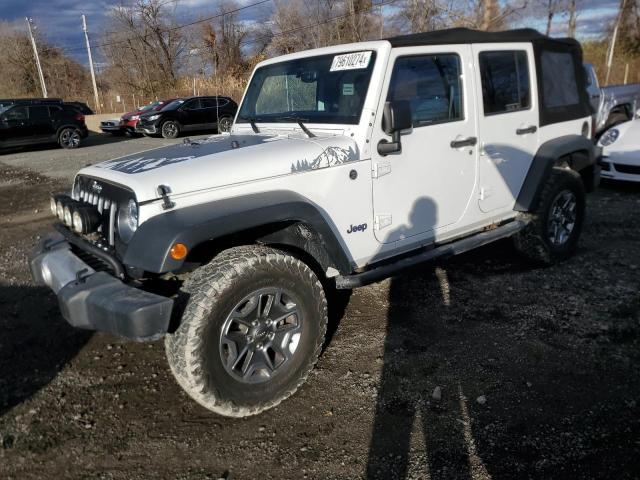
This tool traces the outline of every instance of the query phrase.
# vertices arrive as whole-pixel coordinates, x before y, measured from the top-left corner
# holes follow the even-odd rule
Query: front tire
[[[561,168],[554,168],[543,190],[536,211],[524,215],[526,220],[530,223],[513,237],[516,249],[526,257],[537,263],[550,265],[566,259],[574,253],[577,247],[584,220],[586,198],[585,189],[580,176],[572,170]]]
[[[59,132],[58,139],[58,143],[62,148],[67,149],[74,149],[79,147],[81,143],[82,137],[80,130],[72,128],[64,128]]]
[[[225,116],[226,117],[221,117],[218,121],[218,128],[217,126],[218,133],[225,133],[230,131],[233,124],[233,120],[231,117]]]
[[[170,120],[163,122],[160,128],[161,134],[163,138],[168,139],[174,139],[178,137],[180,133],[180,128],[177,122]]]
[[[316,362],[322,347],[327,327],[327,303],[322,285],[312,270],[299,259],[278,250],[257,246],[235,247],[223,252],[210,263],[197,270],[185,283],[182,290],[188,298],[180,326],[174,333],[166,336],[165,343],[168,361],[175,378],[189,396],[209,410],[224,416],[239,417],[254,415],[277,405],[291,395],[303,384]]]

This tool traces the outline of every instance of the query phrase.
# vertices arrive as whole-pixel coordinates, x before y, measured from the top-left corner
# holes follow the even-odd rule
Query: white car
[[[69,194],[51,198],[57,233],[46,238],[30,257],[31,271],[37,283],[48,285],[58,296],[63,316],[74,326],[109,332],[142,341],[165,337],[167,359],[179,384],[198,403],[219,414],[237,417],[255,414],[279,404],[303,384],[321,353],[327,327],[327,305],[333,289],[351,289],[382,280],[416,264],[460,253],[511,236],[518,250],[538,262],[550,264],[568,257],[576,249],[585,213],[585,193],[596,187],[599,178],[591,132],[591,113],[578,41],[550,39],[532,30],[489,32],[453,29],[300,52],[260,62],[253,73],[230,133],[142,152],[81,169]]]
[[[600,175],[604,178],[626,181],[640,182],[640,109],[634,119],[611,128],[602,135],[599,141],[599,146],[603,148],[601,163],[602,170]]]

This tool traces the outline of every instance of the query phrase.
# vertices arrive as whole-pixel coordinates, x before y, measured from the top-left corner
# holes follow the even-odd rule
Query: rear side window
[[[30,106],[29,109],[29,116],[31,120],[49,120],[49,110],[47,106]]]
[[[184,103],[182,107],[183,110],[192,110],[199,109],[200,107],[200,99],[193,99]]]
[[[580,103],[574,65],[573,57],[570,53],[560,52],[543,51],[541,55],[541,60],[543,91],[543,98],[544,106],[548,108],[560,107],[576,105]]]
[[[62,108],[57,106],[50,106],[48,107],[49,111],[49,115],[52,117],[58,114],[62,111]]]
[[[401,57],[396,60],[393,71],[387,101],[405,100],[410,102],[414,127],[459,120],[463,119],[461,69],[459,56],[454,54],[444,54],[440,55],[432,55]]]
[[[526,51],[498,51],[494,52],[483,52],[479,53],[479,59],[483,96],[484,115],[503,113],[527,109],[531,106],[530,97],[530,85],[527,55]]]

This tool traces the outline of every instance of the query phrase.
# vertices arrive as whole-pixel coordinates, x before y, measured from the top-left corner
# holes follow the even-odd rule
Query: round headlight
[[[601,145],[606,146],[613,144],[618,138],[620,133],[618,129],[614,128],[613,128],[605,132],[600,139],[600,141]]]
[[[130,199],[126,205],[119,210],[118,217],[118,230],[122,241],[126,243],[130,241],[138,226],[138,207],[136,202],[134,199]]]
[[[72,226],[72,215],[71,210],[69,205],[65,205],[63,209],[63,220],[66,225],[70,227]]]

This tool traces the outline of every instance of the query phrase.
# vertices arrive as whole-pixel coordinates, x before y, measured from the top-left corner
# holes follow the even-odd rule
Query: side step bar
[[[486,231],[445,244],[409,257],[405,257],[393,263],[383,265],[361,273],[345,276],[337,276],[335,286],[339,289],[351,289],[364,286],[387,278],[413,266],[440,258],[453,256],[493,242],[500,239],[509,237],[523,229],[527,223],[520,220],[516,220],[491,230]]]

